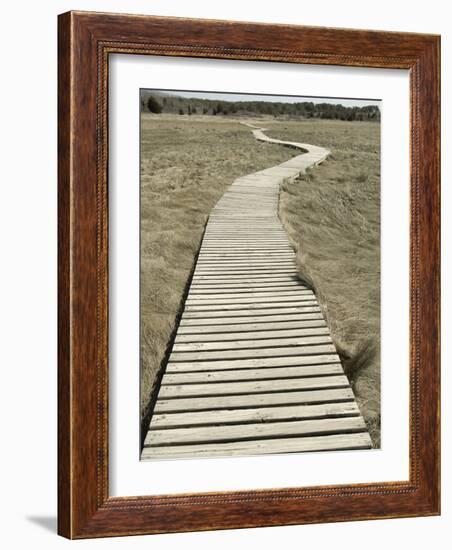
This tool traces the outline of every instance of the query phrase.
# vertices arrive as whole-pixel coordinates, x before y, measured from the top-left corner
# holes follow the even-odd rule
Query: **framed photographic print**
[[[431,515],[439,514],[439,36],[83,12],[68,12],[59,19],[59,534],[79,538]]]

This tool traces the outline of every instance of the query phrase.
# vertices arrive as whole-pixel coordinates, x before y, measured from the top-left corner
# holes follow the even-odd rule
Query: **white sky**
[[[280,102],[288,103],[303,102],[323,103],[340,104],[346,106],[356,106],[360,107],[370,105],[379,105],[382,101],[374,98],[346,98],[324,97],[296,96],[274,95],[242,94],[215,92],[189,91],[179,90],[181,91],[155,90],[169,95],[179,96],[189,98],[208,99],[222,101],[257,101]]]

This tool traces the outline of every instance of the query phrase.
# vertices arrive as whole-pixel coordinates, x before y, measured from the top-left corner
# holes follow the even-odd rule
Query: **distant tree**
[[[223,101],[198,98],[189,98],[174,96],[160,96],[150,90],[143,93],[140,99],[142,112],[191,114],[215,115],[227,115],[242,114],[247,115],[256,114],[276,117],[281,116],[314,119],[329,119],[359,121],[378,121],[382,118],[378,105],[365,105],[361,107],[327,103],[315,103],[311,101],[297,101],[293,103],[251,100],[247,101]]]
[[[153,113],[158,114],[162,112],[162,105],[158,102],[156,98],[150,95],[147,101],[147,107],[149,111],[149,112]]]

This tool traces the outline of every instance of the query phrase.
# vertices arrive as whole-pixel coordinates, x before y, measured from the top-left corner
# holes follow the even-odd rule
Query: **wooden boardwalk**
[[[260,128],[252,127],[255,139],[292,146],[305,152],[283,163],[236,179],[214,208],[208,222],[184,310],[159,392],[142,453],[142,459],[157,459],[356,449],[370,449],[371,441],[314,293],[298,279],[295,255],[278,216],[279,185],[288,178],[294,178],[311,166],[322,162],[330,152],[311,145],[269,139]]]

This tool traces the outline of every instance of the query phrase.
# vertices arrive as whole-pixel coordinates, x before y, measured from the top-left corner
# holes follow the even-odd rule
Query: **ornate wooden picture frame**
[[[431,515],[440,514],[439,346],[440,208],[440,129],[439,118],[440,38],[432,35],[353,30],[82,12],[70,12],[59,16],[58,197],[59,219],[58,269],[59,297],[58,337],[59,457],[58,485],[59,489],[58,531],[67,538],[80,538],[251,527]],[[108,100],[109,54],[174,56],[361,67],[407,69],[410,75],[411,136],[410,163],[410,443],[409,481],[210,493],[154,495],[143,497],[109,497],[108,472],[109,455],[108,438]]]

